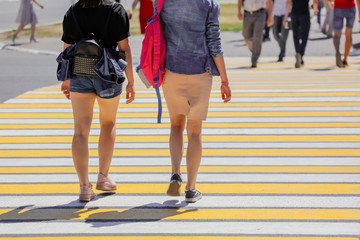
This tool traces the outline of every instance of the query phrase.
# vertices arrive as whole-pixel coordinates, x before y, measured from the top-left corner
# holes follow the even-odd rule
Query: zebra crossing
[[[156,124],[157,102],[154,91],[143,87],[140,80],[136,78],[136,101],[128,105],[121,99],[117,119],[117,137],[110,176],[119,184],[115,194],[98,192],[94,201],[82,203],[77,200],[79,187],[71,156],[71,145],[73,126],[71,105],[59,90],[59,85],[48,86],[27,92],[0,105],[0,239],[69,240],[97,239],[158,240],[174,239],[189,240],[360,240],[360,97],[359,58],[349,59],[350,67],[343,69],[334,68],[334,58],[318,57],[308,57],[304,69],[293,69],[293,62],[275,63],[270,59],[264,58],[257,69],[248,69],[248,58],[227,58],[226,62],[232,91],[232,101],[226,104],[221,102],[219,78],[214,79],[207,121],[203,125],[203,158],[199,172],[197,188],[205,195],[202,200],[194,204],[186,204],[183,197],[169,197],[165,195],[171,170],[168,146],[169,120],[165,102],[162,124]],[[91,182],[96,183],[98,169],[97,142],[99,133],[98,106],[95,104],[93,124],[89,140],[89,175]],[[185,159],[181,170],[186,180]]]

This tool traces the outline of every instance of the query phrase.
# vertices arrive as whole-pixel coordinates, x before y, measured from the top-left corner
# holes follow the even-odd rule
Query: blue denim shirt
[[[165,0],[160,16],[167,45],[166,52],[165,69],[175,73],[191,75],[192,74],[201,74],[209,71],[211,75],[219,76],[218,70],[213,60],[213,57],[219,57],[223,56],[223,51],[221,47],[219,20],[219,16],[220,8],[219,3],[215,0]],[[155,10],[157,5],[157,0],[155,0]]]

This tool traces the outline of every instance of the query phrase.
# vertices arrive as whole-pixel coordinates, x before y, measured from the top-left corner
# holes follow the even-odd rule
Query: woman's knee
[[[102,133],[113,133],[111,132],[115,131],[116,127],[116,123],[111,121],[106,121],[108,122],[102,122],[100,125],[101,134]]]
[[[187,134],[189,138],[193,137],[197,137],[201,136],[202,130],[202,121],[200,120],[189,120],[187,126]]]
[[[178,116],[171,117],[171,130],[174,131],[179,131],[183,132],[185,128],[186,116],[184,115],[176,115]]]

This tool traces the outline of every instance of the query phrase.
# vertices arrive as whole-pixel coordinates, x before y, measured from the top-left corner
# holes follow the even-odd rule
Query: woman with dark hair
[[[188,144],[186,156],[187,170],[187,183],[185,189],[185,202],[195,202],[201,199],[202,195],[196,188],[196,180],[202,156],[202,123],[207,117],[210,96],[212,85],[213,76],[221,76],[220,90],[222,98],[225,103],[230,101],[231,95],[221,44],[219,21],[220,6],[216,0],[204,0],[200,1],[186,0],[165,0],[160,15],[166,42],[166,49],[165,74],[162,86],[170,117],[171,126],[170,139],[170,151],[172,167],[172,174],[167,192],[168,196],[180,196],[180,188],[182,180],[180,168],[184,150],[183,134],[186,125],[187,130]],[[157,6],[157,0],[154,5]]]
[[[97,100],[99,106],[100,134],[98,145],[99,163],[99,171],[96,189],[106,191],[111,191],[116,190],[116,184],[110,179],[108,175],[114,148],[116,133],[115,127],[117,110],[122,89],[122,84],[104,82],[101,78],[76,75],[72,78],[64,82],[61,88],[66,97],[71,100],[74,118],[74,133],[72,145],[72,154],[74,163],[78,176],[80,184],[80,188],[79,201],[89,201],[94,198],[94,193],[88,177],[88,161],[89,157],[88,142],[88,138],[92,122],[94,102]],[[80,0],[68,10],[64,17],[63,24],[63,33],[62,40],[64,43],[64,49],[78,42],[83,37],[76,27],[75,17],[81,30],[85,36],[93,33],[97,39],[101,39],[102,48],[114,49],[117,47],[125,53],[125,59],[129,66],[124,70],[128,80],[126,91],[127,103],[131,103],[135,98],[132,62],[132,55],[128,40],[129,34],[129,22],[127,14],[122,5],[118,3],[106,3],[102,0]],[[109,24],[105,26],[109,15]]]

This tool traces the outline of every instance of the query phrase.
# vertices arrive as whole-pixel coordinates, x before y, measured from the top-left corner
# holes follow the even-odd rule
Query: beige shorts
[[[178,115],[185,115],[190,120],[206,120],[208,111],[210,95],[212,86],[212,76],[207,72],[203,74],[189,75],[179,74],[171,72],[167,70],[164,77],[162,86],[170,117]]]

